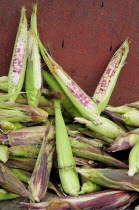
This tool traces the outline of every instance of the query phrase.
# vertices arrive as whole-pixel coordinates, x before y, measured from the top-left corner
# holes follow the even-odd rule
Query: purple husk
[[[124,209],[132,203],[138,196],[138,194],[133,192],[128,192],[113,190],[104,190],[106,191],[102,191],[88,194],[77,196],[70,196],[59,198],[53,198],[48,200],[48,201],[35,204],[27,203],[20,203],[20,205],[21,209],[26,210],[38,210],[36,209],[46,210],[47,208],[55,210],[66,210],[71,209],[69,205],[69,203],[70,203],[79,208],[84,209],[91,210],[95,209],[99,210]]]

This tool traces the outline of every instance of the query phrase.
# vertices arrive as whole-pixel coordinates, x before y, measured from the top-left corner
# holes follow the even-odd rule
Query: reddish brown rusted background
[[[49,46],[52,54],[55,59],[69,74],[91,97],[105,68],[109,60],[117,48],[124,40],[127,36],[131,41],[130,48],[130,52],[128,56],[127,63],[122,70],[110,103],[114,105],[118,105],[129,102],[139,100],[139,11],[139,0],[78,0],[38,0],[39,5],[38,10],[38,25],[40,36],[45,46]],[[30,0],[0,0],[0,75],[6,75],[8,71],[18,24],[20,16],[20,10],[22,5],[26,6],[28,17],[30,16],[31,8],[31,4],[36,1]]]

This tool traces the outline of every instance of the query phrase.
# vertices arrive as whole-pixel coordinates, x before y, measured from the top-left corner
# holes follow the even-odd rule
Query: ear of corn
[[[51,75],[47,72],[43,70],[42,71],[43,77],[45,82],[49,85],[52,90],[57,91],[61,94],[61,102],[63,106],[66,110],[73,118],[77,116],[80,117],[81,115],[75,107],[71,102],[64,92],[63,91],[61,87],[60,87],[58,83],[52,75]]]
[[[24,80],[26,66],[27,54],[27,22],[25,9],[26,8],[22,7],[21,14],[21,16],[18,30],[14,47],[13,54],[9,71],[8,80],[8,93],[10,94],[14,93],[14,95],[10,97],[10,102],[15,102],[15,101],[19,94],[22,88]]]
[[[34,158],[38,156],[40,149],[37,145],[17,145],[19,146],[14,146],[9,148],[9,152],[11,156],[25,157],[30,158]]]
[[[41,200],[45,197],[47,190],[50,175],[53,159],[53,153],[55,148],[54,144],[55,144],[54,140],[50,140],[48,137],[49,133],[51,129],[51,125],[50,124],[47,128],[42,144],[40,150],[36,163],[35,167],[32,174],[31,178],[29,182],[29,190],[31,193],[35,201],[39,202]]]
[[[11,199],[19,197],[20,196],[14,193],[9,192],[3,189],[0,189],[0,201],[8,200]]]
[[[135,127],[139,127],[139,110],[133,109],[129,111],[122,115],[122,120],[128,125],[134,126]]]
[[[103,151],[101,150],[103,149],[98,146],[94,145],[94,143],[90,141],[87,142],[84,138],[79,137],[78,139],[72,138],[70,138],[70,141],[72,149],[74,156],[86,158],[92,160],[94,160],[102,162],[107,164],[108,165],[117,167],[122,168],[128,168],[128,166],[122,162],[114,158]]]
[[[113,189],[125,190],[132,191],[139,191],[139,174],[135,175],[133,176],[135,177],[129,177],[127,172],[128,172],[127,170],[123,169],[113,169],[105,168],[107,169],[89,168],[77,168],[77,171],[82,175],[88,179],[96,183],[105,187],[107,187]]]
[[[81,190],[79,194],[82,194],[95,192],[100,191],[104,188],[103,187],[89,180],[86,180],[83,184],[81,188]]]
[[[45,111],[37,107],[26,105],[22,105],[14,103],[2,103],[1,101],[0,106],[0,121],[7,120],[5,121],[14,122],[33,122],[31,121],[35,122],[39,122],[46,121],[44,120],[48,117],[48,113]]]
[[[20,195],[24,197],[28,197],[32,199],[32,198],[29,192],[18,178],[14,175],[10,169],[1,163],[0,164],[0,177],[1,175],[4,179],[4,183],[2,183],[2,187],[7,190]]]
[[[18,122],[13,123],[6,121],[1,121],[0,124],[1,128],[3,131],[12,130],[16,130],[24,127],[24,125]]]
[[[137,129],[136,129],[127,133],[126,133],[119,137],[115,139],[116,140],[112,143],[108,149],[108,151],[114,152],[118,151],[125,150],[132,148],[138,141],[139,143],[139,128]]]
[[[138,141],[131,150],[129,154],[129,169],[128,174],[129,176],[133,176],[135,174],[139,172],[139,141]]]
[[[27,181],[29,181],[31,177],[31,173],[27,171],[21,169],[17,169],[13,168],[11,170],[14,175],[21,181],[27,183],[29,182]]]
[[[33,9],[31,17],[31,28],[29,34],[29,38],[28,55],[28,59],[26,73],[26,86],[25,84],[27,94],[28,104],[34,106],[38,106],[40,100],[41,94],[42,81],[41,68],[41,60],[39,52],[38,44],[37,29],[37,15],[36,17],[37,9],[37,4],[33,4]]]
[[[126,132],[120,127],[113,122],[108,119],[105,118],[100,116],[99,119],[100,124],[99,122],[99,124],[95,124],[95,123],[84,118],[77,117],[76,116],[75,121],[82,124],[85,124],[87,128],[88,128],[98,134],[100,134],[107,137],[111,139],[114,139],[118,137],[119,136],[120,136]]]
[[[122,68],[125,63],[126,58],[129,51],[129,46],[128,39],[126,39],[120,47],[115,53],[111,59],[100,81],[98,85],[92,98],[96,103],[97,103],[99,112],[101,112],[105,107],[108,103],[115,86],[120,72]]]
[[[55,110],[55,117],[56,135],[56,147],[58,164],[59,174],[62,187],[65,193],[69,194],[70,195],[77,195],[80,189],[80,186],[78,176],[74,168],[75,166],[75,164],[71,148],[68,136],[64,122],[62,115],[61,110],[60,102],[56,99],[54,100]]]
[[[8,132],[8,134],[7,135],[2,134],[0,137],[0,142],[1,140],[4,145],[5,142],[11,146],[24,145],[36,145],[41,144],[45,133],[46,127],[47,126],[35,126],[31,127],[27,127],[13,131]],[[55,137],[55,133],[54,128],[52,125],[49,135],[49,139],[54,139]]]
[[[77,109],[82,116],[90,120],[93,120],[97,122],[98,124],[98,112],[97,107],[95,104],[82,90],[63,70],[51,57],[46,50],[42,44],[40,40],[39,39],[39,44],[40,50],[44,60],[48,67],[51,72],[61,87],[68,97],[72,103]]]
[[[10,156],[7,162],[6,161],[6,166],[10,168],[14,168],[23,169],[29,171],[33,171],[34,167],[35,167],[36,161],[35,159],[28,158],[16,157]]]
[[[104,109],[109,111],[112,112],[119,114],[124,114],[130,110],[131,108],[125,105],[116,107],[110,106],[108,106]]]
[[[4,162],[5,163],[9,158],[8,146],[2,145],[0,145],[0,161]]]
[[[93,209],[101,209],[105,210],[112,209],[123,209],[127,207],[129,205],[136,199],[138,198],[138,193],[132,192],[127,192],[116,190],[104,190],[106,191],[96,192],[79,196],[67,196],[60,198],[56,198],[50,199],[44,202],[38,203],[21,203],[20,207],[27,209],[50,209],[54,208],[53,209],[63,210],[63,208],[67,209],[71,207],[69,207],[69,203],[70,203],[75,205],[77,209],[91,209],[93,206]]]

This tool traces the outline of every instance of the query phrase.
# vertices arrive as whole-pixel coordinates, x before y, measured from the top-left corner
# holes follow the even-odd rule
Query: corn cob
[[[21,181],[27,183],[29,182],[27,181],[29,181],[31,177],[31,173],[27,171],[20,169],[11,168],[12,173]]]
[[[54,143],[55,143],[52,139],[51,141],[48,137],[50,129],[51,131],[51,126],[52,125],[48,126],[42,143],[38,157],[36,163],[35,167],[30,180],[29,183],[29,190],[31,193],[35,201],[39,202],[41,200],[45,197],[47,190],[50,174],[52,165],[53,157],[53,153],[55,148]]]
[[[0,103],[0,121],[7,120],[5,121],[14,122],[28,122],[32,121],[35,122],[39,122],[46,121],[44,120],[48,117],[48,113],[45,111],[39,108],[27,105],[21,105],[13,103],[8,103],[4,102],[6,103]]]
[[[75,164],[68,136],[64,122],[62,115],[61,110],[60,102],[56,99],[54,101],[55,109],[55,113],[56,139],[56,147],[58,163],[59,173],[60,179],[64,192],[70,195],[77,195],[80,189],[80,186],[78,176],[74,168],[75,166]],[[68,179],[68,183],[67,181]]]
[[[119,137],[115,139],[115,140],[110,146],[107,150],[113,152],[124,150],[126,150],[132,148],[138,141],[139,143],[139,128],[137,129],[136,129],[127,133],[126,133]]]
[[[36,158],[38,156],[40,149],[38,146],[39,145],[17,145],[19,146],[14,146],[9,148],[9,154],[12,156],[24,157],[31,158]]]
[[[104,188],[103,187],[89,180],[86,180],[83,184],[81,188],[81,191],[78,193],[81,194],[90,193],[100,191]]]
[[[4,181],[4,183],[1,183],[3,188],[7,190],[20,195],[24,197],[28,197],[32,199],[32,197],[29,192],[18,178],[12,173],[10,169],[1,163],[0,164],[0,177],[3,177]]]
[[[28,55],[28,59],[26,73],[26,84],[25,86],[27,94],[28,104],[34,106],[38,106],[40,100],[41,94],[42,81],[41,68],[41,60],[39,52],[38,44],[37,31],[37,19],[36,15],[37,11],[37,4],[33,4],[32,10],[31,21],[31,28],[29,34],[29,38]]]
[[[45,210],[47,209],[60,210],[68,209],[70,208],[69,203],[72,204],[76,205],[76,209],[80,208],[81,209],[99,209],[103,210],[114,209],[123,209],[129,206],[134,200],[138,198],[138,194],[134,192],[126,192],[114,190],[104,190],[106,191],[97,192],[79,196],[68,196],[60,198],[54,198],[50,199],[47,201],[39,203],[34,204],[28,203],[20,203],[20,207],[24,209],[32,210],[34,209],[38,210],[37,209]]]
[[[139,141],[138,141],[131,150],[129,154],[129,169],[128,174],[129,176],[133,176],[135,173],[139,172]]]
[[[120,127],[113,122],[105,118],[100,116],[99,118],[100,120],[98,121],[102,123],[98,124],[96,124],[93,122],[85,119],[85,118],[77,117],[76,116],[75,121],[82,124],[85,124],[87,128],[88,128],[96,133],[101,135],[104,136],[109,137],[107,138],[113,139],[118,138],[116,137],[120,136],[126,132]]]
[[[134,177],[129,177],[127,172],[128,172],[127,170],[123,169],[113,169],[105,168],[107,169],[89,168],[77,168],[77,171],[86,178],[96,183],[97,184],[113,189],[123,190],[134,191],[138,191],[139,193],[139,174],[132,176]]]
[[[8,93],[10,94],[14,93],[14,95],[10,97],[10,102],[14,103],[19,94],[22,88],[24,80],[26,66],[27,54],[27,22],[25,9],[26,8],[22,7],[21,14],[21,16],[18,30],[14,47],[13,54],[9,71],[8,80]]]
[[[66,95],[63,91],[62,89],[52,75],[51,75],[47,72],[43,70],[42,71],[42,72],[44,80],[50,87],[53,91],[58,91],[60,93],[61,97],[61,102],[66,111],[70,114],[73,118],[77,116],[79,117],[81,116],[77,109],[74,106]]]
[[[72,149],[74,156],[85,158],[91,160],[96,160],[111,166],[113,166],[121,168],[128,168],[128,166],[122,162],[114,158],[103,151],[102,152],[102,148],[99,147],[99,142],[97,147],[94,143],[90,141],[87,142],[84,138],[78,137],[77,139],[73,138],[70,138],[70,141]]]
[[[125,62],[127,55],[129,51],[129,46],[128,39],[126,39],[120,47],[115,53],[111,59],[98,85],[92,98],[96,103],[97,103],[99,112],[100,112],[105,108],[108,103],[115,86],[119,75],[122,68]]]
[[[16,157],[10,156],[8,160],[5,164],[7,167],[12,168],[16,168],[23,169],[29,171],[33,171],[34,167],[35,167],[36,161],[35,159],[27,158]]]
[[[9,192],[3,189],[0,189],[0,201],[8,200],[11,199],[19,197],[20,196],[14,193]]]
[[[4,162],[5,163],[9,158],[8,146],[2,145],[0,145],[0,161]]]
[[[48,67],[51,72],[65,93],[72,103],[77,109],[82,116],[90,120],[93,120],[98,123],[98,112],[97,107],[90,97],[88,97],[78,85],[66,74],[63,70],[51,57],[46,50],[42,44],[40,40],[39,39],[39,44],[40,50],[44,60]]]

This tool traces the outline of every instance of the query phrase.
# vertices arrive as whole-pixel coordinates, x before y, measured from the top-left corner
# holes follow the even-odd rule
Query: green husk
[[[139,172],[139,141],[138,141],[131,150],[129,154],[129,169],[128,174],[129,176],[133,176],[135,174]]]
[[[85,118],[76,117],[75,120],[77,122],[83,124],[85,124],[87,128],[88,128],[98,134],[100,134],[107,137],[111,139],[114,139],[118,137],[119,136],[120,136],[126,132],[120,127],[113,122],[108,119],[105,118],[100,116],[99,119],[100,124],[99,122],[99,124],[95,124],[95,123],[85,119]]]
[[[125,63],[126,58],[129,51],[129,45],[128,38],[127,38],[120,47],[115,53],[111,59],[98,85],[92,98],[97,104],[99,112],[101,112],[105,108],[109,101],[112,93],[114,89],[119,75],[122,68]]]
[[[81,115],[71,102],[62,89],[58,83],[52,75],[51,75],[47,72],[43,70],[42,71],[42,72],[44,80],[50,87],[53,91],[58,91],[56,92],[60,93],[61,98],[60,98],[62,105],[65,109],[73,118],[78,116],[79,118]]]
[[[22,7],[20,20],[18,30],[14,47],[11,63],[8,76],[8,94],[10,94],[14,93],[15,94],[10,97],[10,102],[14,103],[19,94],[22,88],[24,80],[26,66],[27,56],[27,22],[25,8],[26,7]],[[17,69],[13,69],[13,64],[18,61],[20,61],[21,61],[20,67],[19,68],[19,64],[16,65],[18,65],[18,69],[20,68],[20,72],[17,72]],[[22,47],[20,46],[21,42],[23,46]],[[23,56],[22,60],[23,60],[22,62],[21,59],[22,55]],[[19,48],[20,52],[19,54],[18,50]],[[15,60],[16,58],[17,60],[17,61]],[[22,49],[22,53],[21,51]],[[20,57],[20,60],[19,59]]]
[[[72,149],[74,156],[85,158],[90,160],[94,160],[99,161],[108,165],[120,168],[128,168],[128,166],[122,162],[114,158],[106,153],[102,150],[102,143],[98,141],[98,142],[95,143],[95,139],[94,141],[92,140],[89,141],[89,138],[88,140],[79,136],[79,137],[74,138],[70,138],[70,141]]]
[[[105,168],[107,169],[89,168],[77,168],[77,171],[86,178],[102,186],[114,189],[132,191],[138,191],[139,193],[139,174],[132,176],[134,177],[129,177],[127,172],[128,172],[127,170],[123,169],[113,169]]]
[[[103,187],[89,180],[86,180],[83,184],[81,188],[81,191],[78,193],[81,194],[90,193],[99,191],[103,190]]]
[[[7,162],[6,161],[6,166],[10,168],[14,168],[23,169],[29,171],[33,171],[34,167],[35,167],[36,161],[35,159],[28,158],[16,157],[10,156]]]
[[[18,122],[13,123],[6,121],[1,121],[0,124],[1,128],[3,131],[12,130],[16,130],[24,127],[24,125]]]
[[[116,107],[111,106],[107,106],[105,109],[111,112],[113,112],[119,114],[124,114],[130,110],[131,110],[131,108],[125,105]]]
[[[3,189],[0,189],[0,201],[8,200],[13,199],[18,197],[20,196],[14,193],[9,192]]]
[[[56,147],[58,164],[59,174],[62,187],[65,193],[69,194],[70,195],[77,195],[80,189],[80,186],[78,176],[74,168],[75,167],[75,163],[72,152],[65,124],[62,116],[60,103],[59,101],[55,99],[54,101],[55,109],[55,117],[56,135]]]
[[[11,168],[12,173],[21,181],[27,183],[29,182],[27,181],[29,181],[31,177],[31,173],[27,171],[20,169]]]
[[[39,103],[41,95],[42,80],[41,69],[41,60],[39,52],[38,40],[37,33],[37,14],[36,16],[37,10],[37,4],[33,4],[32,8],[31,23],[31,28],[29,33],[29,37],[28,54],[28,59],[26,73],[26,82],[25,87],[27,94],[28,104],[37,107]]]
[[[7,162],[7,161],[9,158],[8,146],[2,145],[0,145],[0,161],[5,162],[3,163]]]
[[[48,113],[45,111],[37,107],[26,105],[22,105],[14,103],[2,102],[0,104],[0,121],[4,121],[5,120],[9,122],[15,123],[16,122],[39,122],[46,121],[44,120],[48,117]]]
[[[46,50],[42,44],[40,40],[39,41],[39,47],[44,60],[48,67],[51,72],[56,80],[67,96],[73,105],[74,105],[81,115],[87,119],[92,120],[98,123],[98,111],[97,107],[93,101],[91,101],[91,100],[77,85],[63,70],[51,57]],[[83,106],[78,97],[76,97],[72,94],[67,86],[67,83],[75,83],[73,84],[77,87],[78,91],[82,93],[87,99],[90,103],[89,107]]]
[[[0,164],[0,176],[2,176],[4,180],[4,183],[0,183],[2,184],[2,188],[6,189],[7,190],[20,195],[24,197],[28,197],[32,199],[32,197],[29,192],[22,183],[12,172],[9,168],[1,163]]]
[[[40,149],[38,146],[39,145],[17,145],[19,146],[14,146],[9,148],[9,152],[11,156],[25,157],[30,158],[36,158],[38,156]]]
[[[53,155],[55,147],[55,141],[48,138],[49,137],[49,133],[51,129],[51,125],[49,125],[46,130],[45,134],[40,150],[36,163],[35,167],[32,174],[31,178],[29,182],[29,190],[31,193],[35,201],[39,202],[41,200],[45,197],[47,190],[50,175],[53,159]]]
[[[128,125],[136,127],[139,127],[139,110],[133,109],[131,109],[131,110],[122,115],[122,119],[124,122],[125,123]]]

